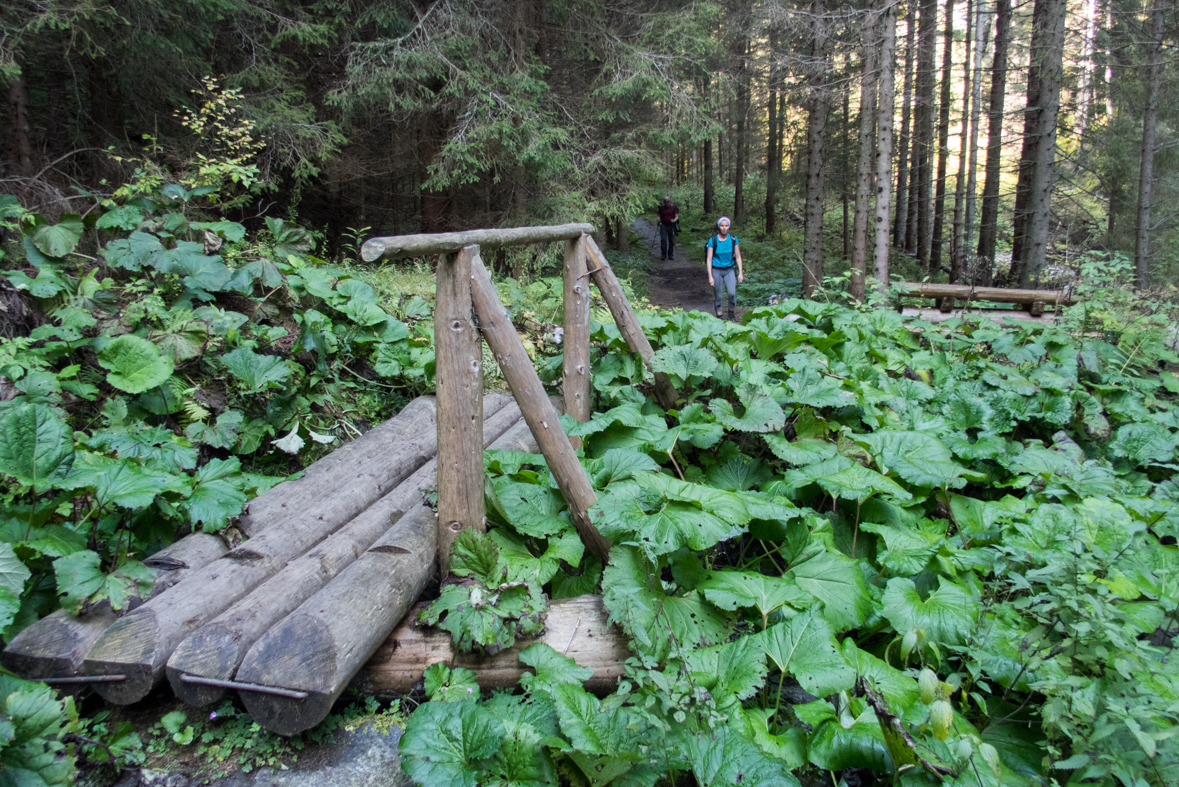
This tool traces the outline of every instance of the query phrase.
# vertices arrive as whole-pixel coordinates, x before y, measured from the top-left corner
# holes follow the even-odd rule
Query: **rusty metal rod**
[[[179,677],[182,682],[214,686],[217,687],[275,695],[300,700],[308,697],[308,693],[300,691],[249,683],[207,678],[189,674],[184,674]]]
[[[75,684],[94,683],[117,682],[126,680],[126,676],[122,674],[114,674],[112,675],[61,677],[32,678],[28,679],[33,682],[39,682],[47,684]]]

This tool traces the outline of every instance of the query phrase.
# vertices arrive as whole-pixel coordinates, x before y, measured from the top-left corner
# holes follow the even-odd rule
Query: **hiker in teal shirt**
[[[716,316],[722,318],[722,297],[726,289],[728,294],[728,320],[735,321],[735,307],[736,285],[743,282],[743,262],[737,237],[729,234],[731,223],[729,217],[722,217],[717,223],[718,232],[706,242],[706,264],[708,271],[709,285],[714,287],[715,295],[714,304]]]

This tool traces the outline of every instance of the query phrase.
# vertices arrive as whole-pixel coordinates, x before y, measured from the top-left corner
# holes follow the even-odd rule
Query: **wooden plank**
[[[86,675],[125,675],[123,681],[95,683],[95,690],[106,699],[117,704],[129,704],[143,698],[162,679],[166,662],[180,642],[284,567],[287,562],[303,554],[407,478],[435,455],[437,436],[432,402],[397,415],[398,433],[374,462],[382,467],[378,471],[368,467],[353,468],[351,482],[335,489],[321,488],[319,500],[294,513],[283,524],[272,526],[193,575],[188,581],[202,589],[195,594],[183,586],[174,587],[119,620],[104,633],[84,659],[83,670]],[[339,510],[353,512],[341,517]]]
[[[906,296],[923,297],[936,299],[955,298],[962,300],[987,301],[999,303],[1031,304],[1039,300],[1048,305],[1073,305],[1076,301],[1066,290],[1043,290],[1011,289],[991,287],[973,287],[965,285],[930,283],[902,282],[899,286]]]
[[[437,532],[434,512],[423,503],[410,510],[380,539],[353,564],[265,634],[248,651],[237,674],[238,681],[306,692],[308,696],[302,699],[238,690],[253,721],[280,735],[292,735],[315,726],[327,715],[336,699],[416,599],[436,566]]]
[[[384,697],[409,694],[419,687],[425,670],[430,664],[441,663],[474,671],[480,686],[487,689],[515,687],[523,674],[531,669],[519,661],[519,652],[537,642],[542,642],[594,672],[584,684],[588,690],[603,694],[614,690],[625,672],[625,662],[630,656],[625,634],[616,626],[611,626],[600,596],[592,595],[553,601],[545,621],[545,630],[539,638],[518,641],[514,647],[491,656],[456,653],[452,650],[450,633],[443,630],[415,625],[418,614],[427,604],[418,605],[381,645],[354,682],[364,693]]]
[[[331,621],[336,605],[350,621],[357,605],[368,606],[377,611],[362,625],[337,627],[330,630],[332,675],[327,679],[299,671],[297,661],[289,664],[287,672],[276,673],[274,679],[293,682],[287,687],[301,690],[311,686],[307,700],[291,700],[248,693],[242,694],[249,708],[253,702],[278,725],[288,725],[271,730],[293,729],[290,720],[295,719],[302,730],[319,723],[362,665],[399,622],[433,572],[419,574],[410,562],[398,562],[395,558],[405,546],[397,532],[392,529],[360,558],[369,567],[361,569],[356,562],[299,609]],[[526,423],[520,421],[491,443],[490,449],[536,452],[536,447]],[[238,672],[238,681],[258,683],[249,676],[259,677],[266,668],[263,659]],[[266,636],[282,642],[288,618],[275,626]],[[391,594],[390,584],[408,582],[408,592]],[[394,577],[391,583],[373,583],[373,575]],[[429,570],[435,564],[428,558],[422,561]],[[336,658],[336,654],[343,654],[344,666]],[[374,586],[378,588],[375,598],[370,591]],[[399,570],[389,575],[390,566]]]
[[[118,620],[118,616],[106,601],[78,617],[63,609],[58,610],[26,628],[11,641],[0,656],[0,664],[25,679],[75,677],[80,675],[84,657],[106,630]],[[155,570],[156,578],[151,597],[158,595],[225,554],[229,548],[217,534],[193,533],[154,554],[145,562]],[[84,683],[64,690],[76,692],[88,687]],[[129,606],[135,608],[144,602],[134,598]]]
[[[629,303],[624,291],[601,251],[591,237],[587,241],[588,262],[592,262],[595,266],[591,271],[591,275],[603,296],[623,337],[631,351],[639,354],[654,377],[656,398],[664,409],[673,409],[680,396],[666,374],[652,371],[651,361],[654,351]]]
[[[367,262],[439,254],[453,254],[465,247],[473,245],[494,248],[560,241],[578,237],[594,231],[592,224],[572,223],[562,225],[496,229],[484,229],[461,232],[410,235],[374,238],[365,242],[361,249],[361,258]]]
[[[322,502],[325,490],[352,489],[349,495],[340,495],[341,506],[326,513],[343,524],[395,486],[397,482],[390,483],[388,476],[400,473],[401,469],[387,451],[390,442],[398,440],[404,432],[406,423],[430,413],[431,421],[436,408],[433,396],[423,396],[411,401],[398,416],[379,425],[355,440],[333,451],[307,468],[302,477],[279,484],[248,503],[238,525],[248,537],[253,537],[277,522],[287,522],[290,518]]]
[[[436,392],[438,404],[438,461],[442,471],[438,473],[438,561],[442,575],[448,571],[454,538],[465,529],[487,530],[484,490],[482,393],[483,389],[482,344],[474,322],[471,298],[471,247],[452,255],[440,254],[437,265],[435,318]]]
[[[586,236],[573,240],[566,241],[563,274],[564,288],[563,347],[563,392],[567,414],[583,424],[591,418],[590,315],[590,287],[586,267]],[[578,444],[581,438],[573,438]]]
[[[168,660],[166,672],[174,693],[188,704],[200,706],[219,701],[225,692],[224,688],[183,681],[185,675],[225,681],[232,679],[248,650],[265,633],[349,566],[389,529],[404,513],[423,501],[424,491],[435,486],[439,460],[430,461],[383,498],[308,553],[296,559],[237,603],[184,640]],[[489,444],[523,423],[518,405],[512,403],[492,415],[481,427],[482,438]],[[483,446],[478,446],[478,454],[481,459]]]
[[[558,413],[545,393],[531,359],[526,353],[476,249],[472,262],[472,296],[481,331],[495,357],[556,482],[568,505],[573,522],[587,548],[605,561],[608,557],[611,542],[603,537],[588,517],[587,512],[597,499],[591,483],[560,424]]]

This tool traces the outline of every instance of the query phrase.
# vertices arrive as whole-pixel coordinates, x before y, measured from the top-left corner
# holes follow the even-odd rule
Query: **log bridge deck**
[[[102,604],[77,617],[61,609],[25,629],[0,653],[0,663],[18,675],[73,691],[91,689],[113,704],[134,704],[166,681],[178,698],[197,706],[219,701],[226,691],[237,691],[254,720],[273,732],[289,736],[317,725],[353,680],[377,693],[411,691],[428,665],[442,660],[475,668],[487,686],[513,684],[525,668],[516,655],[528,642],[488,660],[453,655],[447,637],[401,624],[437,567],[447,572],[452,541],[463,528],[485,529],[483,450],[488,448],[543,453],[588,548],[604,557],[610,546],[585,515],[596,496],[481,261],[478,248],[565,240],[565,397],[571,417],[589,420],[589,283],[596,282],[629,346],[649,364],[653,352],[612,270],[584,224],[375,239],[364,245],[365,260],[438,253],[435,329],[437,395],[417,398],[393,418],[313,464],[300,478],[284,482],[250,502],[237,524],[248,540],[232,550],[219,535],[194,532],[145,561],[157,572],[150,596],[135,600],[121,616]],[[594,670],[590,688],[605,688],[618,680],[626,649],[622,635],[608,625],[599,597],[554,602],[542,640]],[[483,393],[481,338],[491,347],[513,394]],[[665,375],[654,374],[656,395],[667,408],[679,397]],[[424,492],[438,488],[438,513],[426,505]]]

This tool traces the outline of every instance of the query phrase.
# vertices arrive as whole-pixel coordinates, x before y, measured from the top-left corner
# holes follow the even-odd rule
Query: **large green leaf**
[[[108,371],[107,382],[114,387],[131,394],[142,393],[163,384],[173,373],[173,363],[171,359],[161,354],[157,347],[147,340],[131,334],[124,334],[114,339],[105,346],[98,356],[99,362]]]
[[[78,214],[63,214],[56,225],[42,225],[33,233],[33,242],[37,249],[46,255],[57,258],[64,257],[74,251],[84,231],[83,219]]]
[[[550,486],[516,481],[506,476],[495,478],[493,484],[497,497],[511,526],[521,534],[536,537],[544,537],[557,534],[570,529],[571,523],[559,515],[566,509],[565,502],[559,491]]]
[[[732,403],[723,399],[712,399],[708,406],[718,422],[730,430],[763,433],[779,431],[785,426],[786,416],[780,405],[769,396],[760,392],[742,398],[745,412],[740,416],[736,416]]]
[[[792,567],[789,574],[799,586],[824,604],[824,617],[839,630],[848,630],[863,624],[873,609],[873,604],[858,562],[842,555],[823,551]]]
[[[953,460],[951,452],[941,441],[931,435],[913,431],[883,431],[865,435],[860,435],[856,438],[868,447],[875,457],[882,471],[893,472],[912,484],[929,487],[959,487],[966,483],[961,476],[964,469]]]
[[[772,452],[779,458],[795,466],[804,466],[818,463],[836,457],[838,449],[836,444],[825,440],[817,439],[804,439],[793,441],[787,440],[783,435],[771,434],[766,434],[765,439]]]
[[[102,572],[100,555],[88,550],[83,550],[56,560],[53,565],[57,580],[58,591],[64,596],[63,605],[77,614],[87,604],[94,604],[107,599],[115,611],[123,609],[133,597],[146,598],[150,593],[156,579],[155,572],[138,561],[126,560],[110,574]]]
[[[74,459],[74,439],[68,425],[62,421],[51,407],[39,404],[21,404],[7,409],[0,414],[0,471],[40,491],[69,475]]]
[[[823,491],[837,498],[862,502],[877,494],[886,494],[904,500],[911,499],[912,495],[893,480],[852,460],[842,456],[836,456],[830,459],[789,471],[785,475],[786,482],[796,488],[816,483]]]
[[[944,531],[932,525],[923,528],[897,527],[863,522],[859,525],[861,530],[874,533],[882,537],[885,543],[885,549],[877,554],[877,559],[893,576],[913,576],[922,572],[945,541]]]
[[[632,649],[661,661],[679,649],[703,647],[719,644],[727,638],[731,630],[730,622],[694,591],[682,596],[671,596],[665,593],[653,569],[653,565],[637,547],[617,546],[611,550],[610,562],[603,574],[603,600],[613,622],[618,622],[630,636]]]
[[[769,757],[753,742],[741,735],[736,726],[724,725],[713,731],[701,731],[694,734],[681,734],[680,743],[700,787],[797,787],[801,783],[790,772],[787,764]]]
[[[782,673],[793,675],[807,692],[820,697],[850,689],[856,681],[856,671],[848,666],[840,654],[830,625],[813,609],[782,623],[776,624],[760,635],[760,640],[769,658]]]
[[[706,378],[712,375],[719,365],[715,357],[708,350],[684,345],[678,345],[662,348],[652,356],[650,364],[653,371],[674,375],[681,385],[692,377]]]
[[[743,637],[734,641],[717,646],[689,651],[684,658],[684,666],[690,675],[693,685],[707,690],[717,709],[723,711],[739,707],[740,701],[750,698],[763,684],[766,676],[765,651],[760,641],[755,637]]]
[[[978,601],[956,585],[942,578],[939,588],[922,601],[913,580],[905,578],[889,579],[883,598],[883,614],[899,634],[903,635],[913,631],[921,631],[936,644],[956,645],[965,643],[975,629],[979,612]]]
[[[802,590],[797,584],[784,579],[749,572],[733,571],[715,571],[696,588],[711,602],[722,609],[733,611],[739,608],[755,607],[764,620],[770,613],[786,605],[802,609],[811,602],[811,596]]]
[[[500,559],[507,568],[507,582],[531,581],[542,585],[548,583],[558,572],[562,562],[572,566],[579,565],[584,553],[584,545],[577,533],[571,530],[549,538],[539,556],[533,555],[526,538],[501,528],[490,530],[490,537],[498,544]]]
[[[593,670],[587,667],[581,667],[572,659],[559,653],[546,643],[536,643],[520,651],[519,661],[533,668],[534,673],[525,673],[521,678],[521,684],[526,690],[533,691],[540,689],[550,691],[558,685],[570,685],[579,686],[593,676]]]
[[[270,388],[281,388],[283,383],[289,378],[291,370],[284,360],[277,356],[260,355],[247,348],[243,347],[219,357],[232,374],[244,384],[250,391],[258,391]]]
[[[856,395],[842,388],[840,381],[822,374],[814,368],[807,368],[790,376],[785,383],[786,401],[818,408],[850,406],[856,402]]]
[[[808,757],[813,764],[826,770],[839,771],[851,768],[864,768],[883,773],[892,772],[894,765],[878,720],[873,710],[869,707],[856,716],[846,713],[838,717],[833,712],[830,718],[816,725],[808,743]]]
[[[425,785],[443,784],[458,787],[479,787],[477,762],[492,756],[502,746],[503,726],[497,718],[481,705],[469,702],[429,702],[419,706],[410,719],[400,741],[403,768],[417,783]]]

